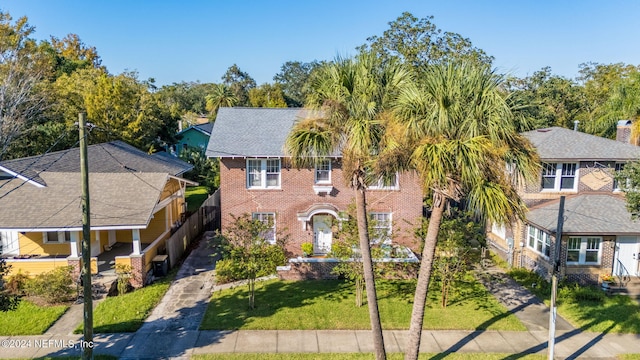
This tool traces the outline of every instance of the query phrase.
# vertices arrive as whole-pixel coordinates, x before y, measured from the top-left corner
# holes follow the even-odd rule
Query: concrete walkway
[[[124,359],[187,359],[194,354],[217,353],[291,353],[295,352],[318,353],[374,352],[370,331],[339,330],[313,331],[281,330],[267,331],[197,331],[209,298],[215,287],[213,281],[214,266],[206,240],[201,242],[184,263],[169,291],[137,333],[117,334],[98,334],[94,336],[95,345],[94,354],[108,354]],[[504,331],[423,331],[421,352],[441,353],[464,352],[484,352],[518,354],[546,354],[548,334],[548,309],[538,302],[525,290],[499,273],[494,272],[490,277],[484,278],[490,291],[524,322],[529,330],[524,332]],[[569,324],[558,321],[557,325],[555,354],[557,359],[613,359],[618,353],[640,353],[640,335],[627,335],[588,333],[573,329]],[[55,356],[79,356],[82,351],[81,335],[73,335],[61,325],[56,335],[53,330],[41,336],[0,337],[0,358]],[[386,352],[403,352],[408,331],[384,331]]]

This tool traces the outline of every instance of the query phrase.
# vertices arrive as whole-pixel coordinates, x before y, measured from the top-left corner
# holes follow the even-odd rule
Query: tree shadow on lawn
[[[255,299],[255,309],[249,309],[249,293],[247,285],[240,285],[232,291],[222,295],[214,293],[200,328],[208,330],[234,330],[242,328],[252,318],[267,318],[284,309],[297,308],[310,305],[323,300],[329,302],[344,301],[350,299],[352,285],[340,280],[316,280],[294,281],[281,281],[275,280],[260,283],[256,282]]]

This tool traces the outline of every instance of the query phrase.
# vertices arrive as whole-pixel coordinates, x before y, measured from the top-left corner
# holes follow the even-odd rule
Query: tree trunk
[[[407,343],[405,351],[405,360],[417,360],[419,352],[425,307],[432,268],[440,225],[446,204],[446,199],[443,198],[438,201],[434,201],[434,207],[430,219],[422,255],[415,295]]]
[[[356,194],[357,224],[358,228],[360,247],[364,271],[364,276],[365,286],[372,330],[374,349],[376,360],[382,360],[386,359],[382,330],[378,307],[373,267],[369,240],[368,227],[368,220],[366,210],[365,188],[361,186],[355,186]],[[358,182],[356,177],[359,175],[354,174],[354,182]]]

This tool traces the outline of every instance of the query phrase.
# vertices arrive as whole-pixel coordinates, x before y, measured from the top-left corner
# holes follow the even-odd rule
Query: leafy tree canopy
[[[224,75],[222,76],[223,84],[229,87],[237,99],[237,106],[250,106],[249,94],[249,90],[256,87],[256,82],[248,73],[244,72],[234,63],[232,66],[228,68]]]
[[[417,69],[428,64],[452,60],[469,59],[476,62],[491,64],[493,57],[489,56],[482,50],[473,46],[470,40],[457,33],[444,32],[433,23],[433,16],[419,19],[408,12],[404,12],[400,17],[389,23],[389,28],[380,36],[374,36],[367,38],[367,43],[357,48],[361,52],[372,51],[384,59],[392,57],[398,57],[404,62]]]

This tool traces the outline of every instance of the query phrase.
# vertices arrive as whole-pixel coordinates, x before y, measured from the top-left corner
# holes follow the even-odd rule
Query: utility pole
[[[561,196],[560,199],[556,233],[555,240],[556,238],[555,246],[553,267],[551,296],[550,309],[549,329],[548,350],[548,360],[554,360],[556,320],[557,314],[556,300],[558,281],[558,277],[560,270],[560,256],[564,215],[563,216],[564,210],[565,196]]]
[[[91,272],[90,229],[90,208],[88,167],[88,163],[85,113],[79,113],[79,133],[81,177],[82,181],[82,200],[81,198],[83,216],[82,261],[83,270],[82,272],[84,305],[83,320],[83,339],[80,345],[83,351],[82,360],[93,360],[93,313],[92,290]]]

